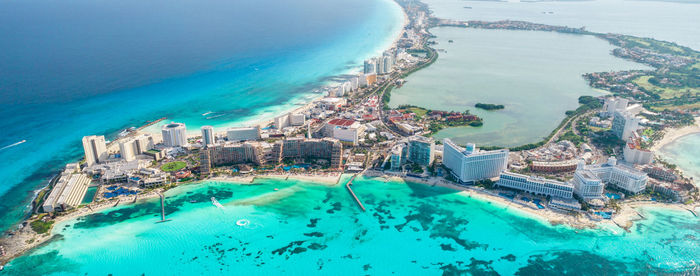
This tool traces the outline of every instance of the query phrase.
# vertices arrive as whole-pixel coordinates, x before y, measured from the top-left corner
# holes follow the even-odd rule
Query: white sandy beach
[[[695,117],[695,124],[693,125],[675,129],[668,129],[662,139],[654,144],[651,148],[652,151],[657,151],[666,145],[671,143],[681,137],[692,134],[696,133],[700,133],[700,117]]]

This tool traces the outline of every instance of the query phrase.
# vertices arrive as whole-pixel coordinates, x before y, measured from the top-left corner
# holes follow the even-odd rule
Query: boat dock
[[[349,182],[346,185],[346,187],[349,192],[355,200],[356,202],[362,210],[363,212],[367,210],[365,208],[363,205],[350,186],[351,186],[353,181],[357,176],[359,174],[354,174],[356,175],[353,175]]]
[[[161,203],[161,220],[155,223],[160,223],[170,221],[170,219],[165,219],[165,212],[164,207],[165,205],[164,200],[164,196],[162,193],[158,193],[159,197],[160,195]]]

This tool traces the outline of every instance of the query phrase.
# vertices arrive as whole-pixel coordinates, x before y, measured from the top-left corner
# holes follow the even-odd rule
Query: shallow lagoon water
[[[431,0],[425,0],[436,16],[443,18],[463,20],[483,20],[488,21],[507,20],[521,20],[537,23],[575,27],[585,27],[590,31],[606,33],[616,33],[646,37],[675,42],[695,49],[700,51],[700,20],[696,19],[700,11],[700,1],[694,0],[597,0],[575,1],[562,0],[508,1]]]
[[[72,275],[113,273],[119,275],[161,274],[165,271],[175,275],[249,273],[327,274],[341,271],[345,274],[486,273],[543,275],[572,271],[586,271],[595,274],[619,274],[638,271],[655,273],[684,271],[697,273],[700,253],[700,221],[688,212],[647,209],[640,210],[648,218],[635,225],[629,234],[616,227],[597,230],[576,230],[563,226],[553,226],[500,205],[469,198],[450,189],[400,182],[385,182],[381,179],[357,178],[352,187],[368,209],[362,213],[343,185],[331,187],[299,181],[257,180],[255,186],[211,182],[182,186],[167,192],[167,215],[172,221],[159,224],[159,201],[155,200],[115,209],[57,225],[54,231],[59,238],[9,264],[6,269],[9,274],[28,275],[38,274]],[[225,206],[221,210],[208,201],[213,195]],[[245,218],[251,223],[243,228],[235,223]]]
[[[578,107],[577,98],[582,95],[603,95],[588,86],[581,74],[591,72],[632,69],[647,69],[647,66],[614,57],[610,53],[614,46],[596,37],[545,32],[448,28],[435,28],[430,31],[437,36],[435,48],[443,50],[434,64],[407,77],[407,83],[401,88],[392,91],[390,106],[410,104],[433,109],[459,111],[469,110],[485,119],[482,127],[461,127],[445,129],[436,134],[436,138],[450,138],[459,144],[474,143],[478,145],[511,146],[537,142],[550,133],[565,116],[564,112]],[[488,111],[474,108],[475,103],[505,104],[504,110]]]

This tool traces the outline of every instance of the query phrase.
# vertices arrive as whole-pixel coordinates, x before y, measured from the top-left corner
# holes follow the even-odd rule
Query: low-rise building
[[[539,172],[555,173],[564,172],[575,171],[576,167],[577,167],[578,161],[574,159],[569,160],[548,162],[538,161],[534,161],[530,164],[530,168],[532,171]]]
[[[581,205],[577,200],[573,199],[555,198],[551,198],[549,205],[550,207],[559,209],[567,211],[580,211],[581,209]]]
[[[77,207],[82,201],[92,180],[87,175],[80,173],[66,173],[64,172],[51,190],[51,192],[42,205],[44,212],[63,211]]]
[[[574,186],[570,183],[547,179],[538,177],[530,176],[509,172],[504,172],[500,174],[500,178],[496,183],[497,186],[510,188],[527,192],[532,194],[564,198],[572,198],[573,196]]]

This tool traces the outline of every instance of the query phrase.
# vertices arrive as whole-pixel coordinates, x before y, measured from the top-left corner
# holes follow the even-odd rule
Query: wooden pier
[[[357,176],[359,174],[355,174],[346,185],[346,187],[349,192],[355,200],[356,202],[362,210],[363,212],[367,210],[365,208],[363,205],[350,186],[351,186],[353,181]]]

